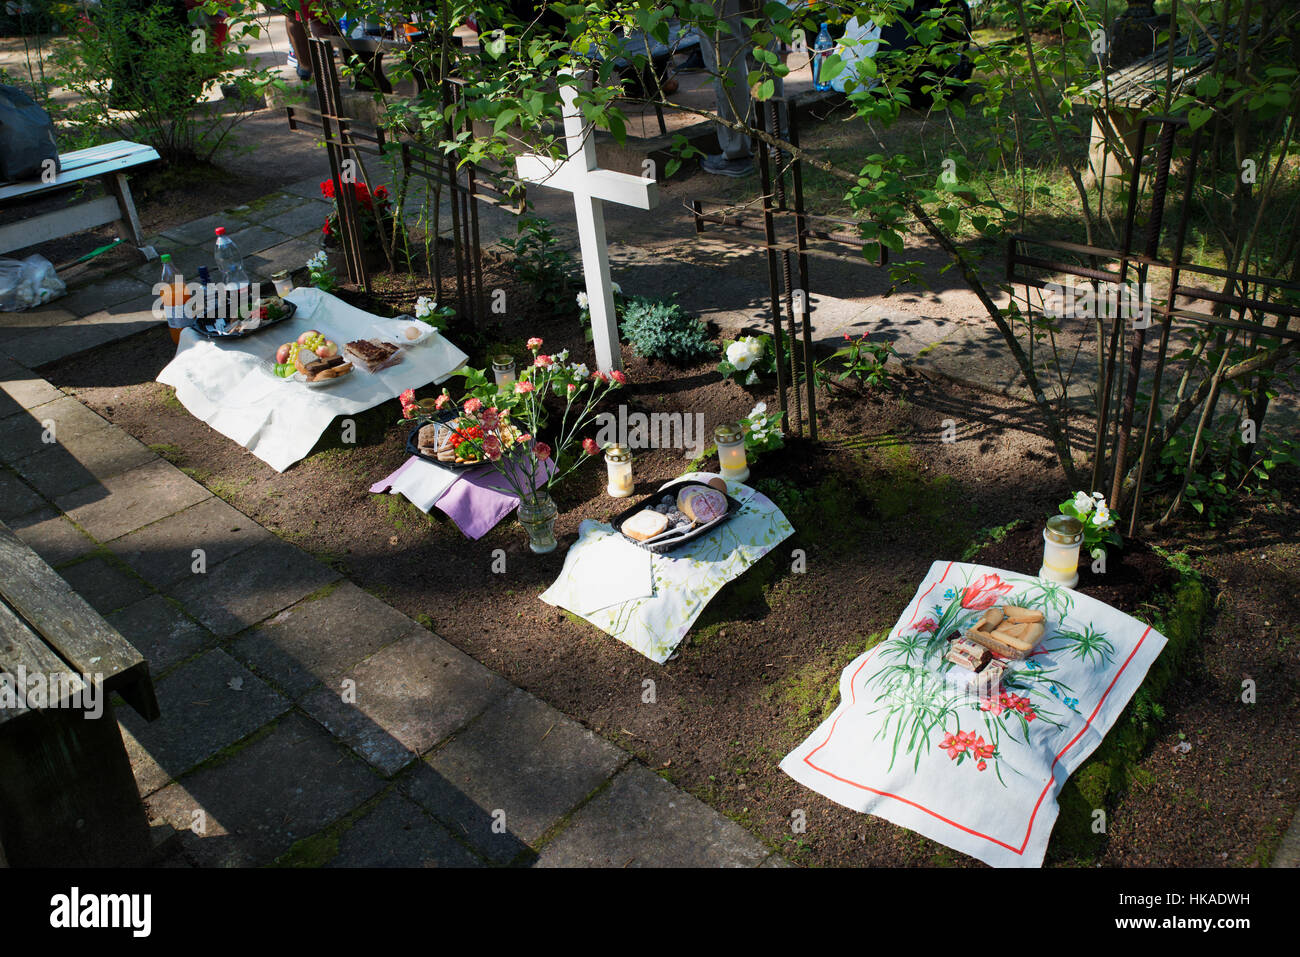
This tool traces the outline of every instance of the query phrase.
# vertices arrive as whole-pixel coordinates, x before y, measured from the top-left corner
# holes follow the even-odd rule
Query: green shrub
[[[522,280],[532,285],[538,302],[553,316],[570,315],[577,308],[573,291],[575,265],[567,252],[560,247],[549,222],[544,218],[533,216],[521,216],[518,221],[518,232],[514,241],[500,240],[514,255],[512,266],[514,272]]]
[[[623,335],[643,357],[678,364],[686,364],[715,355],[717,347],[709,336],[705,322],[690,315],[675,301],[659,301],[637,296],[628,299],[622,310],[620,327]]]

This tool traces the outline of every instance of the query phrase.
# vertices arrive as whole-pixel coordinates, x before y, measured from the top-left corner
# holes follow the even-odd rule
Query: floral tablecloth
[[[666,555],[657,555],[629,543],[608,524],[585,519],[580,526],[578,540],[570,549],[559,577],[541,597],[546,603],[566,608],[659,664],[667,660],[709,601],[728,582],[734,579],[795,531],[783,514],[767,497],[742,483],[728,482],[728,493],[742,505],[733,517],[708,534]],[[611,567],[617,567],[628,585],[615,592],[606,581]],[[710,473],[690,473],[680,478],[709,480]],[[617,600],[600,607],[603,595]]]
[[[1094,599],[1045,580],[966,563],[936,561],[887,639],[855,659],[841,674],[839,707],[817,730],[782,761],[781,768],[804,785],[848,807],[887,819],[995,866],[1040,866],[1058,813],[1057,796],[1066,779],[1103,740],[1166,643],[1164,637],[1149,626]],[[988,607],[1008,603],[1043,610],[1047,631],[1036,651],[1025,662],[1009,662],[999,688],[980,688],[973,674],[944,660],[948,634],[972,625]]]

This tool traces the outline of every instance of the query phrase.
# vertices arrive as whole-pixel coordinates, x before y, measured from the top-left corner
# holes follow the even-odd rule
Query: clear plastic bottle
[[[162,287],[161,298],[164,314],[174,343],[179,343],[181,330],[190,323],[186,316],[186,303],[188,296],[183,278],[176,270],[169,254],[161,254],[162,271],[160,282]]]
[[[833,52],[835,44],[829,33],[828,23],[822,23],[814,45],[812,61],[812,71],[815,90],[826,91],[832,89],[830,82],[822,82],[820,75],[823,63]]]
[[[241,255],[235,243],[226,234],[225,227],[216,227],[215,232],[217,237],[214,257],[221,274],[221,287],[217,299],[224,307],[218,319],[218,330],[224,333],[228,330],[227,322],[248,316],[249,306],[250,280],[244,269]]]

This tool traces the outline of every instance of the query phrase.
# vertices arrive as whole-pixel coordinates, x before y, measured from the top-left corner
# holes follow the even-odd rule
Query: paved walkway
[[[774,866],[784,863],[750,833],[653,773],[620,749],[506,680],[226,504],[149,449],[13,359],[0,358],[0,517],[147,657],[156,680],[162,718],[148,725],[127,708],[118,709],[122,730],[149,816],[180,832],[164,863],[175,866],[256,866],[275,862],[339,866],[599,865]],[[129,327],[125,305],[11,339],[0,351],[32,360],[85,344],[105,326]],[[91,309],[94,291],[76,300]],[[124,303],[134,291],[123,279]]]

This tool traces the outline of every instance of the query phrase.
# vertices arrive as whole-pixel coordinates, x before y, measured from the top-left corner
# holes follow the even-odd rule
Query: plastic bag
[[[52,123],[48,113],[18,87],[0,84],[0,181],[15,181],[35,178],[43,175],[48,160],[55,172],[60,166]]]
[[[58,278],[54,266],[42,256],[32,255],[23,260],[0,259],[0,311],[22,311],[49,301],[63,295],[66,291],[66,284]]]

